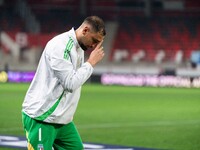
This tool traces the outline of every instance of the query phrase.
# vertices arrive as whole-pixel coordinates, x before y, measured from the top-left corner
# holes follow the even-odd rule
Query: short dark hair
[[[86,18],[85,18],[84,22],[85,22],[91,25],[93,29],[95,32],[100,32],[104,37],[106,34],[105,26],[104,22],[100,17],[96,16],[90,16]]]

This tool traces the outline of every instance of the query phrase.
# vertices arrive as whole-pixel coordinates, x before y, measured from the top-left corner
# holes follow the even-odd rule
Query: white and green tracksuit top
[[[73,28],[69,31],[55,37],[48,42],[44,50],[39,63],[36,73],[32,82],[26,94],[24,101],[22,105],[22,111],[26,114],[32,118],[46,122],[51,123],[66,124],[72,121],[80,96],[81,91],[81,87],[91,75],[93,71],[93,67],[87,62],[84,63],[84,51],[80,47],[77,41],[74,29]]]

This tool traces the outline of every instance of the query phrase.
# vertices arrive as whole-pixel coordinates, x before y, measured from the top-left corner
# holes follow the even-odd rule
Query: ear
[[[83,35],[86,35],[90,30],[91,29],[87,26],[85,26],[82,31]]]

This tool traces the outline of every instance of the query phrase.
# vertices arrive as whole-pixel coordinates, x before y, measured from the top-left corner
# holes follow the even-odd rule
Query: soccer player
[[[106,34],[104,22],[102,19],[97,16],[88,16],[76,30],[74,28],[55,37],[48,42],[43,52],[34,78],[26,94],[22,107],[22,117],[24,130],[25,130],[28,143],[28,150],[52,150],[52,146],[56,150],[79,150],[83,149],[82,141],[73,121],[73,117],[77,107],[81,91],[81,87],[91,75],[93,71],[93,67],[99,62],[101,61],[104,56],[104,52],[102,46],[103,40]],[[93,49],[87,61],[84,61],[84,51],[91,48]]]

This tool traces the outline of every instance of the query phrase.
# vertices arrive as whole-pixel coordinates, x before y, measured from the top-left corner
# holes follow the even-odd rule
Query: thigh
[[[66,125],[61,126],[63,127],[58,128],[57,135],[56,139],[54,143],[54,149],[57,150],[83,150],[83,144],[80,136],[73,122],[70,123]]]
[[[31,118],[25,114],[23,114],[23,121],[24,129],[26,133],[26,137],[28,142],[28,150],[42,150],[44,149],[51,150],[52,148],[56,133],[56,132],[53,125],[42,122],[37,121]]]

